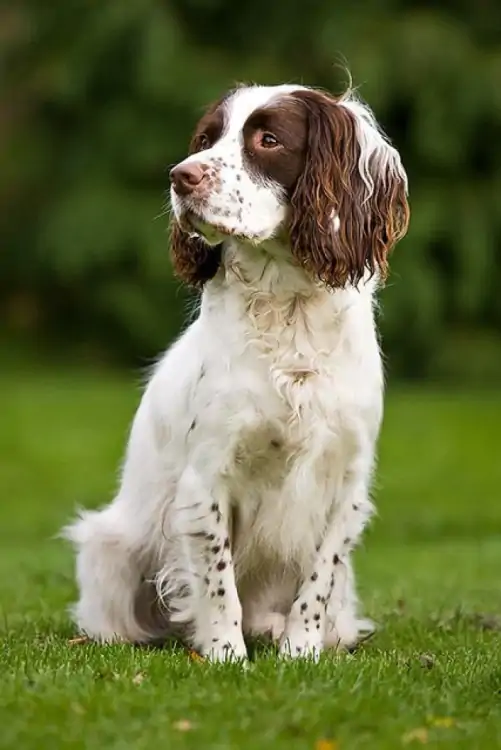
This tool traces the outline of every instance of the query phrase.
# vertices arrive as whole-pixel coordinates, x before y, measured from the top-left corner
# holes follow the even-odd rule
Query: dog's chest
[[[343,409],[337,409],[332,398],[333,384],[328,373],[276,367],[268,370],[268,378],[258,398],[252,393],[242,413],[247,419],[242,421],[234,437],[234,449],[229,459],[227,479],[238,522],[237,558],[260,559],[264,549],[285,560],[291,556],[312,554],[323,535],[328,516],[344,471],[351,443],[348,438],[349,414]]]
[[[373,396],[372,370],[377,370],[377,347],[373,338],[360,342],[347,317],[333,315],[314,301],[296,302],[294,309],[274,308],[265,299],[262,312],[255,305],[247,311],[238,349],[233,343],[233,357],[219,386],[221,409],[225,411],[228,446],[224,474],[238,520],[239,555],[252,557],[256,548],[272,550],[284,559],[291,554],[310,554],[322,538],[329,514],[350,461],[359,448],[359,433],[364,424]]]
[[[277,346],[275,350],[264,353],[257,351],[260,356],[244,358],[235,369],[233,383],[240,390],[238,415],[232,416],[234,450],[229,469],[238,482],[268,490],[281,490],[293,474],[309,475],[309,485],[323,481],[327,473],[332,474],[338,464],[343,463],[344,445],[357,408],[356,401],[352,396],[354,373],[350,375],[342,365],[336,366],[336,358],[331,355],[291,346],[287,348]]]
[[[364,398],[359,357],[349,340],[342,316],[337,319],[317,300],[296,298],[287,305],[273,307],[268,300],[257,298],[247,311],[246,328],[243,332],[244,348],[232,364],[231,385],[239,405],[238,414],[230,420],[235,429],[234,441],[233,470],[238,477],[272,486],[282,483],[298,464],[307,463],[311,472],[323,473],[322,462],[328,462],[331,468],[335,465],[337,456],[342,462],[343,444],[358,418],[359,400]]]

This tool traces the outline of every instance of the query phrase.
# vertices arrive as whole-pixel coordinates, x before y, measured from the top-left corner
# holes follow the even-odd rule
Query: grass
[[[378,634],[354,655],[328,655],[319,664],[278,662],[271,653],[259,649],[252,667],[244,674],[236,665],[214,666],[191,660],[182,649],[161,650],[69,644],[73,631],[65,609],[74,596],[73,562],[67,547],[51,538],[79,504],[95,506],[111,497],[130,419],[140,394],[132,381],[108,375],[36,373],[0,375],[1,410],[0,429],[0,572],[0,747],[33,750],[68,748],[120,750],[155,748],[318,750],[415,747],[490,748],[501,747],[501,505],[498,489],[501,485],[501,395],[410,390],[390,392],[381,444],[377,494],[379,515],[356,559],[364,610],[381,624]]]

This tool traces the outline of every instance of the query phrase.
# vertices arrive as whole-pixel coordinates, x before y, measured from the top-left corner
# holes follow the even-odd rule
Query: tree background
[[[167,345],[185,320],[189,302],[172,275],[168,258],[167,169],[185,155],[190,133],[204,106],[236,81],[268,83],[296,81],[340,91],[343,76],[337,63],[345,60],[356,84],[401,152],[409,174],[412,214],[410,233],[393,254],[392,274],[382,297],[381,326],[390,375],[488,383],[501,377],[501,4],[498,0],[361,0],[336,4],[330,0],[255,0],[251,3],[218,0],[19,0],[0,7],[1,92],[0,102],[0,357],[27,350],[39,358],[58,356],[129,365],[147,362]]]

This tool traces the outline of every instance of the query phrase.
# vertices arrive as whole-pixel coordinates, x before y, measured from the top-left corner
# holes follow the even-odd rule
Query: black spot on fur
[[[217,554],[221,551],[221,546],[219,545],[215,545],[215,546],[211,548],[212,553]]]
[[[214,541],[215,539],[215,534],[211,533],[209,534],[207,534],[206,537],[208,541]]]
[[[226,537],[224,541],[224,549],[229,549],[230,547],[230,542],[229,537]]]
[[[338,565],[340,561],[340,559],[338,555],[336,553],[333,558],[333,563],[334,565]]]
[[[234,623],[233,623],[235,627],[238,627],[238,621],[234,621]]]
[[[195,428],[197,424],[197,420],[198,419],[194,418],[190,426],[189,431],[190,432],[192,432]]]
[[[348,537],[347,537],[344,539],[344,543],[345,545],[349,545],[351,543],[351,539]]]
[[[359,510],[359,506],[357,504],[353,504],[352,507],[354,511],[358,511]]]
[[[300,610],[302,613],[306,611],[308,606],[306,602],[303,602],[300,607]]]
[[[212,640],[213,643],[217,643],[219,640],[219,638],[215,637],[213,637]]]
[[[220,560],[217,564],[216,567],[218,571],[221,571],[225,569],[226,567],[226,563],[224,560]]]
[[[220,598],[221,597],[225,596],[225,589],[221,587],[217,589],[217,594]]]
[[[208,576],[205,576],[204,578],[204,582],[207,586],[208,585],[210,584],[210,580]]]
[[[314,572],[311,576],[311,578],[310,580],[314,582],[315,581],[318,579],[318,573]]]
[[[210,509],[211,511],[216,513],[219,511],[219,507],[218,503],[214,502],[211,506]]]
[[[299,654],[301,653],[301,649],[298,645],[296,648],[296,653]]]
[[[313,618],[317,623],[320,619],[320,615],[319,613],[315,613],[313,617]]]

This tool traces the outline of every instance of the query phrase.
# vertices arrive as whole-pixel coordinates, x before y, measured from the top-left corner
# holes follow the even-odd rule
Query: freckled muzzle
[[[254,169],[249,169],[244,157],[244,147],[237,137],[224,136],[214,146],[190,155],[171,171],[171,200],[175,216],[182,230],[200,235],[211,245],[230,237],[257,245],[274,236],[284,219],[285,207],[282,192],[269,178]]]
[[[187,231],[199,231],[199,222],[214,225],[218,222],[212,220],[211,214],[217,214],[221,217],[226,217],[230,215],[229,210],[214,211],[218,196],[222,193],[221,165],[222,159],[216,158],[206,162],[185,160],[171,170],[170,174],[172,202],[176,216],[181,226]]]

